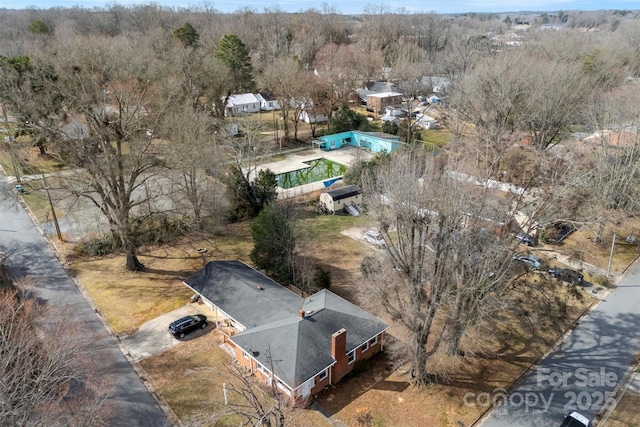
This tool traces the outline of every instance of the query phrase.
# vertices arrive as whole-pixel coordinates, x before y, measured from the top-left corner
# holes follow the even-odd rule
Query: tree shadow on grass
[[[155,274],[162,276],[174,276],[177,280],[181,280],[186,278],[195,273],[194,269],[184,270],[167,270],[157,269],[145,267],[144,270],[141,271],[142,273]]]

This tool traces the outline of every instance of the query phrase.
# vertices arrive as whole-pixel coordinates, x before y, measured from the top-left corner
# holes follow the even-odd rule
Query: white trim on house
[[[377,345],[378,341],[378,339],[379,335],[376,335],[368,341],[369,346],[373,346]]]
[[[296,397],[300,397],[305,398],[310,396],[311,395],[311,391],[316,384],[315,379],[315,375],[308,380],[303,383],[294,390],[295,394]]]
[[[229,326],[234,328],[237,332],[242,332],[247,329],[245,326],[231,316],[229,315],[204,296],[190,286],[185,282],[182,283],[185,285],[200,297],[205,304],[215,313],[216,317],[220,315],[225,318],[228,322]]]
[[[327,368],[323,371],[321,371],[321,372],[318,376],[318,380],[319,382],[324,380],[328,377],[329,373],[329,368]]]
[[[353,350],[347,353],[347,359],[348,365],[349,365],[353,364],[356,360],[356,349]]]

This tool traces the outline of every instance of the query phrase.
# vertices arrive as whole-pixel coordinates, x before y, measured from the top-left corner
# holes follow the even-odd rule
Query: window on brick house
[[[352,364],[355,360],[356,355],[355,350],[354,350],[347,354],[347,356],[348,364]]]
[[[328,377],[328,369],[326,369],[320,373],[318,377],[318,382],[322,381]]]

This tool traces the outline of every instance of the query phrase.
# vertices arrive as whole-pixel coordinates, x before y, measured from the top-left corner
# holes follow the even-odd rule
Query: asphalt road
[[[500,403],[481,427],[558,427],[568,412],[577,411],[592,420],[598,412],[611,402],[611,394],[624,376],[631,364],[635,354],[640,350],[640,263],[636,263],[623,278],[616,289],[600,302],[537,368],[508,397],[498,390],[488,395],[466,397],[465,404],[480,404],[490,399]]]
[[[167,426],[171,425],[151,394],[147,389],[119,348],[115,340],[107,331],[89,304],[69,277],[20,204],[12,186],[5,181],[4,176],[0,174],[0,252],[6,257],[5,262],[14,277],[30,276],[37,281],[33,292],[36,297],[62,311],[71,315],[93,340],[95,366],[97,375],[106,380],[110,388],[111,426]]]

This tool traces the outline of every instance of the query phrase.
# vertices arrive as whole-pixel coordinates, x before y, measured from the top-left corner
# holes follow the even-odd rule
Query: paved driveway
[[[210,311],[205,304],[190,303],[186,305],[156,318],[143,324],[134,334],[122,340],[123,345],[133,359],[138,361],[161,353],[180,343],[182,341],[175,338],[168,333],[168,325],[172,322],[184,316],[196,314],[204,314],[209,319],[211,319]],[[214,328],[214,322],[210,322],[206,328],[193,331],[182,340],[190,340],[211,332]]]

